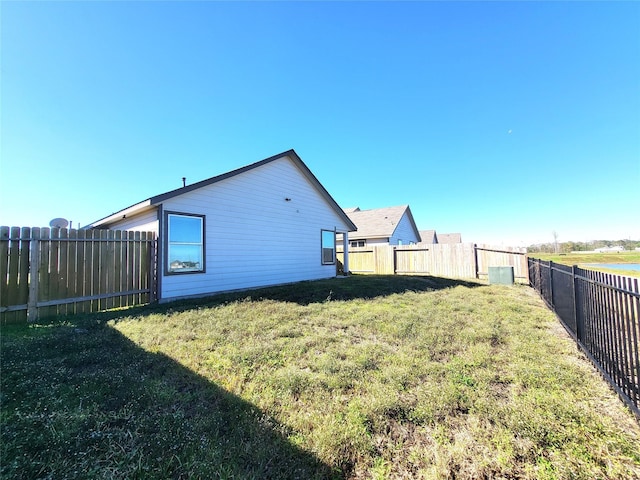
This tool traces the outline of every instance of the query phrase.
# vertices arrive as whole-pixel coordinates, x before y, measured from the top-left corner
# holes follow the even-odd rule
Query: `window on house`
[[[366,240],[360,240],[356,241],[351,241],[350,244],[351,247],[364,247],[366,242],[364,241]]]
[[[331,231],[323,230],[322,229],[321,234],[322,264],[335,264],[335,232]]]
[[[167,246],[166,269],[168,273],[183,273],[204,272],[204,217],[200,216],[183,214],[167,213],[166,219],[167,229]]]

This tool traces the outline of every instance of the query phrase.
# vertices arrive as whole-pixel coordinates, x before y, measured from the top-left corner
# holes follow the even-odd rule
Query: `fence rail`
[[[155,234],[151,232],[137,232],[102,230],[81,230],[52,228],[4,227],[0,228],[0,319],[1,323],[31,321],[49,316],[96,311],[151,302],[155,297]]]
[[[530,285],[539,292],[547,304],[554,310],[568,332],[636,415],[640,418],[640,359],[639,346],[640,330],[639,323],[640,301],[640,291],[637,278],[611,274],[529,258],[528,262]]]
[[[488,266],[513,266],[515,278],[527,280],[528,272],[526,258],[526,249],[505,247],[495,247],[465,243],[459,244],[438,244],[401,246],[383,245],[367,247],[349,248],[349,270],[354,273],[375,274],[399,274],[432,275],[456,278],[482,278],[488,275]],[[343,252],[342,247],[338,247],[338,260],[343,261]]]

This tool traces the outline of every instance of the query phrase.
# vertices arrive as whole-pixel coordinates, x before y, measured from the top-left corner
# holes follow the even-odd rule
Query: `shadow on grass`
[[[427,276],[381,275],[353,275],[348,277],[298,283],[293,285],[261,289],[239,295],[240,298],[245,298],[249,295],[253,298],[262,298],[280,301],[297,303],[301,305],[307,305],[313,303],[322,303],[328,301],[347,301],[357,299],[368,299],[388,296],[409,291],[424,292],[438,290],[460,286],[474,288],[482,285],[482,283],[438,277]]]
[[[145,351],[110,327],[94,322],[67,322],[63,325],[13,326],[3,332],[1,350],[2,367],[1,392],[1,478],[177,478],[308,479],[342,478],[340,474],[311,454],[298,448],[287,440],[286,428],[268,417],[256,407],[231,394],[164,355]]]
[[[401,276],[355,275],[350,277],[307,282],[229,293],[189,300],[97,313],[59,317],[30,326],[14,325],[3,326],[0,352],[2,363],[1,390],[1,453],[0,478],[178,478],[311,479],[341,478],[345,475],[287,441],[292,433],[251,404],[224,390],[163,354],[145,351],[107,325],[107,321],[132,316],[144,316],[224,304],[248,298],[292,302],[304,305],[332,301],[375,298],[409,291],[424,292],[460,286],[474,288],[483,283],[424,276]]]
[[[427,276],[392,275],[353,275],[348,277],[309,281],[271,287],[260,288],[217,294],[190,299],[130,308],[123,310],[115,310],[93,314],[95,318],[103,321],[116,320],[124,316],[134,316],[143,317],[150,314],[163,314],[168,312],[185,311],[193,308],[212,307],[250,298],[256,300],[262,299],[295,303],[305,306],[314,303],[323,303],[329,301],[346,301],[358,299],[372,299],[410,291],[419,292],[428,292],[461,286],[469,288],[474,288],[486,285],[486,282]],[[60,322],[60,318],[52,320]]]

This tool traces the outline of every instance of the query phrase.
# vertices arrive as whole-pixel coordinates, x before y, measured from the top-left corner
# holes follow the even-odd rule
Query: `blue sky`
[[[3,1],[1,6],[1,78],[0,225],[46,226],[53,217],[64,217],[81,226],[142,200],[189,183],[211,177],[293,148],[341,206],[365,209],[409,204],[419,228],[461,233],[465,242],[523,245],[552,241],[555,230],[559,241],[640,238],[640,2],[11,2]]]

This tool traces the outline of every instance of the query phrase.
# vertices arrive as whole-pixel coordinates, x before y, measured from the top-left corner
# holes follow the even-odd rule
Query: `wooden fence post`
[[[149,277],[148,281],[149,295],[149,303],[152,303],[156,301],[158,297],[158,285],[157,281],[158,275],[158,266],[156,254],[156,240],[154,236],[147,235],[147,240],[149,247],[149,260],[148,258],[149,266]]]
[[[378,248],[375,246],[373,246],[372,249],[373,262],[373,266],[374,274],[378,274],[380,273],[378,267]]]
[[[391,248],[392,249],[388,250],[388,253],[386,261],[387,271],[385,271],[385,274],[389,274],[394,275],[396,270],[396,246],[391,246]],[[390,269],[388,268],[391,267]]]
[[[475,279],[479,279],[479,272],[478,257],[478,253],[477,244],[473,243],[473,254],[474,262],[473,266],[474,272],[474,277]]]
[[[391,274],[395,275],[398,269],[397,266],[397,255],[396,248],[394,245],[392,248],[392,269]]]
[[[37,304],[39,293],[40,243],[40,228],[36,227],[31,230],[30,252],[29,273],[29,292],[27,308],[27,318],[28,322],[35,322],[38,318],[38,309]]]

